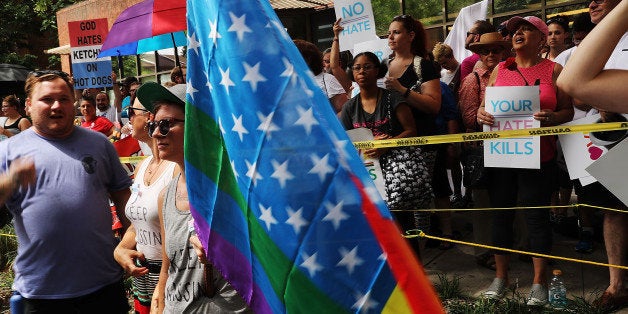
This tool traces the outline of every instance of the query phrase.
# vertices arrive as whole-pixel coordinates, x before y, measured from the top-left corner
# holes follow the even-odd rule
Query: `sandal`
[[[491,252],[486,252],[478,256],[476,256],[476,264],[484,268],[486,268],[495,271],[496,269],[494,256]]]

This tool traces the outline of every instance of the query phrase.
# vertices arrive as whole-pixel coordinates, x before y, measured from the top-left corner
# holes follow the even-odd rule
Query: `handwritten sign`
[[[113,82],[111,76],[112,68],[111,59],[107,57],[101,58],[97,57],[108,32],[108,23],[106,18],[101,19],[87,20],[69,22],[68,25],[70,38],[72,70],[76,89],[94,88],[112,86]]]
[[[539,86],[525,86],[501,87],[486,87],[485,110],[493,115],[495,120],[492,126],[484,125],[484,131],[493,131],[535,128],[540,127],[540,122],[533,118],[533,114],[540,110]],[[519,168],[540,169],[540,136],[523,138],[501,139],[485,141],[484,149],[485,167]]]
[[[368,157],[364,155],[364,150],[358,150],[360,156],[364,162],[364,164],[369,174],[382,198],[382,199],[386,200],[387,199],[384,179],[379,161],[377,158],[373,159]],[[373,135],[371,130],[366,128],[359,128],[355,129],[349,130],[347,132],[352,142],[361,141],[369,141],[374,139]]]
[[[340,51],[351,50],[357,43],[379,39],[375,30],[375,22],[372,7],[370,0],[335,0],[334,5],[336,19],[342,18],[341,24],[344,28],[339,37]]]

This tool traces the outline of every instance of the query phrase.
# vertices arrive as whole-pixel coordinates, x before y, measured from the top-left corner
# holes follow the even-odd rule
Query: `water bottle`
[[[10,299],[10,313],[15,314],[20,314],[24,313],[23,297],[18,292],[14,292]]]
[[[562,278],[562,272],[559,269],[553,270],[553,277],[551,280],[549,287],[549,302],[552,307],[556,309],[564,309],[567,305],[566,288]]]

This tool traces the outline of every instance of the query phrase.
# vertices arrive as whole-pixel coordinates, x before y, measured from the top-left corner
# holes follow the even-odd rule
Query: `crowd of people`
[[[128,313],[128,303],[122,278],[131,276],[135,313],[181,313],[188,312],[241,313],[251,312],[241,296],[205,258],[205,253],[194,231],[187,193],[183,147],[185,119],[185,68],[175,67],[167,84],[142,83],[136,78],[114,79],[113,98],[100,89],[75,90],[71,76],[59,71],[32,71],[25,84],[25,112],[16,96],[3,97],[0,123],[0,199],[12,214],[19,245],[15,265],[14,291],[23,297],[24,313]],[[350,53],[339,49],[342,19],[334,22],[332,46],[323,52],[307,40],[294,41],[345,129],[368,128],[375,140],[482,131],[497,121],[485,108],[485,92],[491,86],[538,86],[541,109],[532,116],[543,126],[554,126],[597,113],[608,120],[628,111],[622,79],[628,77],[628,57],[621,53],[628,41],[627,0],[592,0],[588,12],[575,17],[571,28],[567,17],[558,15],[544,21],[534,16],[514,17],[497,26],[483,20],[475,22],[467,32],[465,46],[473,55],[459,62],[448,45],[438,42],[431,51],[423,24],[407,14],[392,18],[386,35],[392,54],[381,60],[373,52]],[[555,136],[543,136],[540,141],[540,169],[486,168],[473,179],[461,167],[482,155],[482,141],[364,150],[364,157],[380,161],[386,190],[386,200],[402,231],[417,229],[453,238],[451,212],[441,211],[433,217],[428,209],[460,207],[492,208],[535,207],[527,210],[472,211],[474,242],[506,248],[522,247],[536,254],[552,253],[552,222],[567,214],[550,206],[568,203],[572,185],[581,203],[626,210],[626,206],[599,183],[583,186],[570,180]],[[604,242],[610,264],[628,265],[627,214],[605,211],[603,226]],[[477,264],[495,270],[495,278],[482,297],[501,300],[510,285],[508,272],[510,256],[506,251],[475,251]],[[626,270],[610,267],[610,284],[596,304],[612,307],[628,306]],[[548,302],[547,258],[532,256],[533,278],[527,304],[540,307]],[[577,252],[592,252],[593,212],[589,209],[578,212],[581,229]],[[124,167],[119,156],[146,155],[135,167]],[[427,243],[419,238],[409,243],[420,259]],[[451,243],[443,242],[438,248],[451,249]],[[522,223],[515,222],[517,214],[523,217]]]

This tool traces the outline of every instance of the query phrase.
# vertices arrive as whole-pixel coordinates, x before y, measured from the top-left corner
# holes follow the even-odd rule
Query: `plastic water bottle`
[[[556,309],[564,309],[567,305],[566,288],[562,278],[562,272],[559,269],[553,270],[553,277],[551,280],[549,287],[549,302],[552,307]]]
[[[18,293],[14,292],[10,299],[10,312],[13,314],[20,314],[24,313],[23,297]]]

